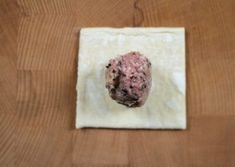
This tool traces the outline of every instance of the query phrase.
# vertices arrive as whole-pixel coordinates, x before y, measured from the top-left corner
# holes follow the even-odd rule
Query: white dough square
[[[95,28],[85,28],[80,30],[80,41],[77,88],[76,128],[89,127],[124,128],[145,129],[186,129],[186,100],[185,95],[186,87],[185,64],[185,33],[184,28]],[[118,103],[109,97],[108,91],[105,87],[105,67],[110,59],[122,54],[127,53],[131,51],[138,51],[149,59],[152,64],[152,86],[146,103],[141,107],[133,108],[129,108]]]

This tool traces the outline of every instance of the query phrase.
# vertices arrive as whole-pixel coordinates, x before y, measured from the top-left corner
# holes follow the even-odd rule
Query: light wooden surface
[[[100,166],[141,167],[146,166],[157,167],[235,167],[235,0],[229,0],[95,0],[0,0],[0,167],[75,167]],[[113,27],[140,26],[153,26],[176,27],[181,26],[186,28],[187,76],[187,107],[188,127],[187,131],[167,131],[91,129],[75,130],[75,104],[76,94],[75,90],[78,43],[77,38],[80,27],[109,26]]]

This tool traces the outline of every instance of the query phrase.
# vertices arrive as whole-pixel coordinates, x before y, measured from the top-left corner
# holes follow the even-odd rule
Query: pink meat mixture
[[[108,89],[110,97],[114,100],[121,104],[125,105],[129,107],[138,107],[143,105],[147,99],[151,86],[151,64],[149,60],[138,52],[130,52],[120,56],[114,59],[111,59],[106,67],[105,75],[106,83],[106,88]]]

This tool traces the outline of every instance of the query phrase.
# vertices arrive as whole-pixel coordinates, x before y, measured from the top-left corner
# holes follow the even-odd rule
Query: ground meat
[[[149,60],[138,52],[130,52],[126,54],[110,60],[106,67],[105,75],[106,83],[106,88],[108,89],[110,97],[119,103],[125,105],[129,107],[137,107],[142,106],[145,102],[148,96],[151,86],[151,64]]]

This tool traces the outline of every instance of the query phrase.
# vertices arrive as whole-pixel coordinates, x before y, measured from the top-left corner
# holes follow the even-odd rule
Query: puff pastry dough
[[[130,128],[169,129],[186,129],[186,102],[185,93],[186,89],[185,68],[185,37],[184,28],[122,28],[118,29],[114,28],[85,28],[80,31],[78,74],[77,88],[76,128],[89,127],[125,128]],[[108,60],[120,54],[124,54],[132,51],[138,51],[148,57],[152,64],[152,87],[147,100],[143,107],[129,108],[117,103],[109,97],[108,92],[105,86],[104,70]]]

